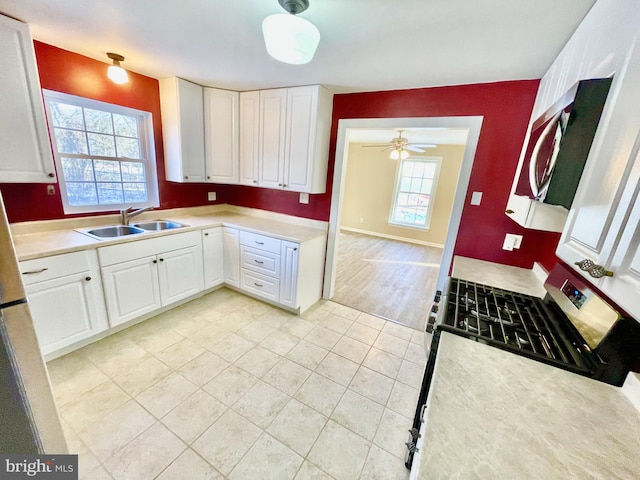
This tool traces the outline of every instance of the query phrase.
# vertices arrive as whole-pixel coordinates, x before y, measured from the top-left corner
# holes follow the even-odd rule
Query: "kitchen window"
[[[429,229],[431,215],[441,161],[440,157],[410,157],[401,161],[399,165],[393,203],[389,220],[389,224],[422,229]]]
[[[53,91],[43,90],[48,123],[51,136],[62,199],[65,213],[77,213],[120,210],[131,206],[138,208],[158,205],[158,193],[151,113]]]

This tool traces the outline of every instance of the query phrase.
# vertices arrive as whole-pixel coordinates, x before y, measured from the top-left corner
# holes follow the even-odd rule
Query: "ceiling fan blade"
[[[406,150],[422,153],[426,151],[413,145],[405,145],[404,148]]]
[[[409,145],[421,148],[435,148],[438,146],[435,144],[430,144],[412,143]]]

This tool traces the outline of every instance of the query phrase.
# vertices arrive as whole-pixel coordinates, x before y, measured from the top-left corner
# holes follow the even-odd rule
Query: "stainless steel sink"
[[[145,231],[144,229],[133,226],[125,225],[118,225],[114,226],[101,227],[97,228],[88,230],[84,230],[80,232],[85,234],[98,239],[113,238],[144,233]]]
[[[186,225],[181,224],[177,222],[165,220],[157,220],[153,221],[140,222],[132,225],[146,231],[159,231],[186,227]]]

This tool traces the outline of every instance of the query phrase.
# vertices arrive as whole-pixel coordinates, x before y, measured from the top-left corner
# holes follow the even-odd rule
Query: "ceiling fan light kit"
[[[418,143],[411,143],[404,137],[402,135],[403,130],[398,130],[398,137],[393,138],[388,144],[363,145],[366,147],[387,147],[382,150],[392,149],[390,153],[389,157],[394,160],[402,159],[403,160],[409,157],[411,152],[423,153],[425,152],[424,148],[434,148],[438,146],[436,144]]]
[[[271,15],[263,20],[262,29],[267,52],[275,59],[288,64],[306,64],[312,59],[319,43],[320,37],[319,31],[311,22],[296,16],[308,8],[309,0],[278,0],[280,5],[289,13]]]

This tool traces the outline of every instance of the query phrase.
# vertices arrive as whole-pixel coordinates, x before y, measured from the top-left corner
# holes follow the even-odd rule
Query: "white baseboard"
[[[363,234],[371,236],[378,237],[410,243],[427,246],[438,248],[444,248],[444,244],[429,242],[403,237],[391,235],[365,230],[348,227],[340,227],[340,230]]]
[[[632,372],[630,372],[627,377],[622,387],[622,391],[629,400],[640,413],[640,374]]]

